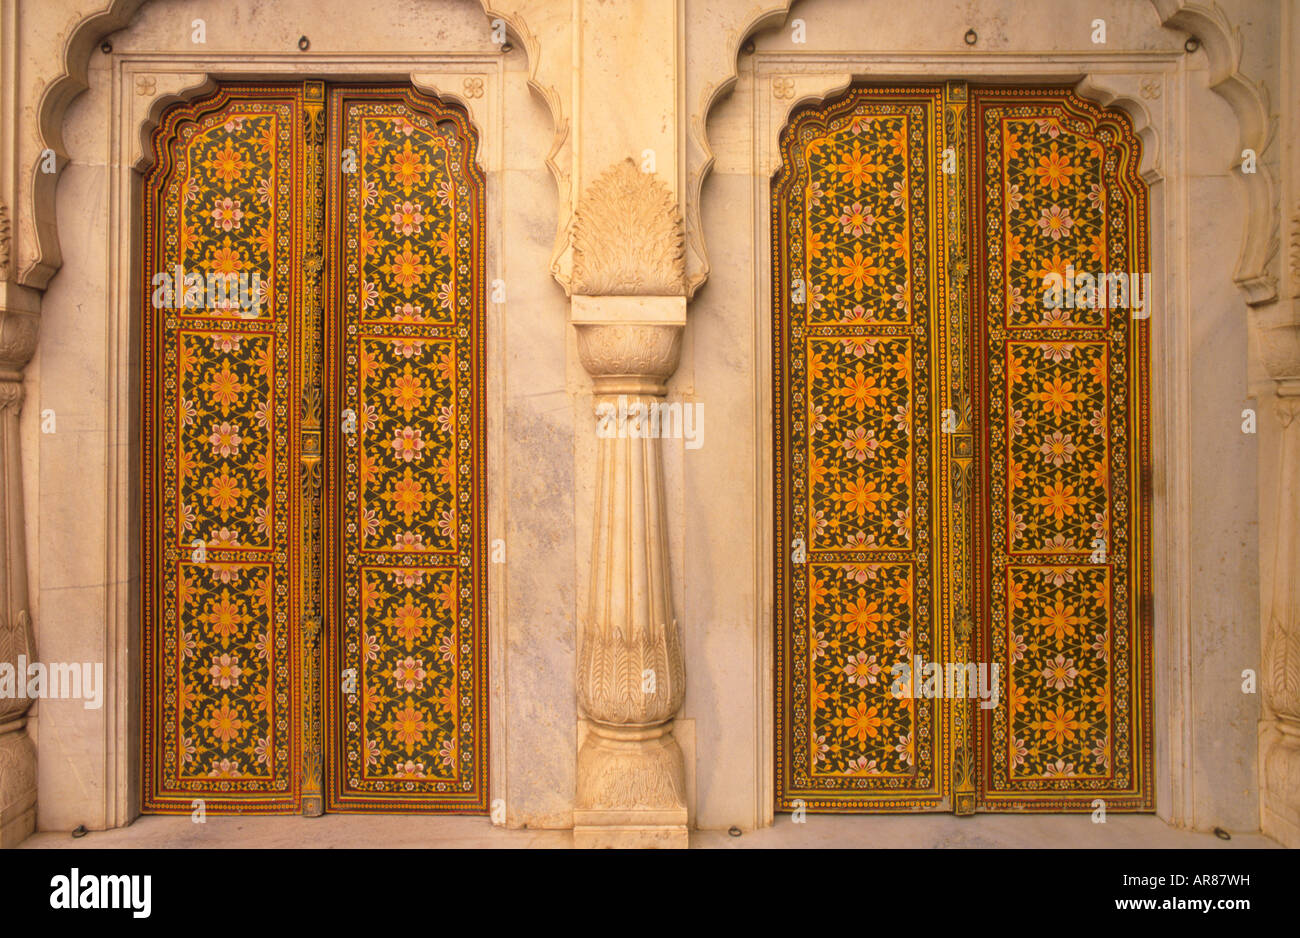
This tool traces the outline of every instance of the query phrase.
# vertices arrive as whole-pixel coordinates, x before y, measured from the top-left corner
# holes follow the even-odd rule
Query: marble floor
[[[725,830],[695,831],[692,836],[692,848],[1041,848],[1064,847],[1101,848],[1271,848],[1279,845],[1258,833],[1234,833],[1227,842],[1211,834],[1172,829],[1154,816],[1112,815],[1105,824],[1093,824],[1088,816],[1047,815],[1043,816],[983,815],[963,819],[946,815],[904,816],[809,816],[806,823],[795,824],[787,815],[779,815],[775,826],[733,837]],[[329,815],[314,819],[295,817],[210,817],[205,824],[195,824],[187,817],[145,816],[126,828],[73,838],[67,833],[38,833],[27,839],[21,848],[235,848],[357,848],[567,848],[573,844],[570,831],[496,828],[483,817],[416,817],[385,815]]]

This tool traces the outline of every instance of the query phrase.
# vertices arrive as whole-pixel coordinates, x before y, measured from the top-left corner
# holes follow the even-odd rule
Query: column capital
[[[6,280],[0,284],[0,378],[8,377],[16,381],[34,353],[37,343],[42,293]]]
[[[593,382],[596,395],[638,395],[661,396],[666,395],[666,383],[678,366],[686,314],[685,296],[576,296],[572,298],[571,319],[577,334],[579,357]]]

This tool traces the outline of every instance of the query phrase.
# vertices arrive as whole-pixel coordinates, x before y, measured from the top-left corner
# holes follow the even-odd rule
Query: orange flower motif
[[[248,160],[242,148],[236,149],[228,138],[223,148],[202,162],[203,166],[211,170],[216,177],[228,186],[232,183],[242,178],[244,172],[253,166],[252,162]]]
[[[862,153],[860,142],[855,140],[852,154],[843,155],[833,168],[835,172],[840,173],[844,181],[853,186],[856,191],[876,173],[882,171],[884,167],[874,162],[869,154]]]
[[[404,745],[407,756],[413,754],[415,746],[423,740],[426,733],[432,728],[425,710],[417,711],[409,702],[404,708],[383,724],[384,730],[392,734],[396,741]]]
[[[843,385],[832,392],[854,407],[859,419],[863,417],[865,410],[875,406],[878,399],[886,393],[886,389],[877,385],[875,377],[864,373],[863,363],[859,362],[853,375],[847,376]]]
[[[403,289],[405,296],[410,296],[412,288],[418,285],[425,275],[433,270],[433,266],[425,263],[423,255],[414,251],[408,241],[399,253],[390,258],[380,269],[391,276],[396,284]]]
[[[883,268],[877,266],[875,256],[863,254],[860,245],[855,244],[853,257],[843,257],[832,273],[841,278],[846,286],[852,287],[855,298],[860,298],[864,287],[869,287],[875,284],[877,276],[883,272]]]
[[[231,707],[228,696],[223,695],[220,705],[212,711],[206,724],[213,734],[223,745],[223,749],[227,748],[229,742],[236,737],[245,726],[244,721],[239,718],[238,711]]]
[[[416,514],[422,513],[426,504],[434,501],[434,495],[426,491],[421,482],[413,478],[411,468],[405,468],[403,479],[399,480],[382,495],[383,500],[389,503],[394,510],[403,516],[406,525],[410,526]]]
[[[882,726],[892,724],[893,721],[880,714],[876,706],[868,706],[864,698],[860,698],[859,704],[849,706],[846,716],[837,719],[834,723],[846,729],[848,737],[864,743],[868,737],[874,738]]]
[[[1033,617],[1030,622],[1036,627],[1044,629],[1047,635],[1059,645],[1067,638],[1075,634],[1078,626],[1085,624],[1086,619],[1078,614],[1075,606],[1066,603],[1063,595],[1058,592],[1053,605],[1043,610],[1044,614]]]
[[[1072,166],[1069,156],[1058,152],[1058,144],[1053,142],[1048,155],[1039,157],[1038,165],[1033,169],[1038,178],[1039,185],[1050,187],[1054,194],[1058,192],[1061,186],[1071,184],[1073,176],[1082,170],[1078,167]]]
[[[1047,485],[1042,495],[1031,498],[1030,502],[1045,509],[1046,513],[1059,523],[1067,516],[1072,515],[1080,499],[1074,492],[1074,486],[1066,484],[1059,480]]]
[[[388,162],[382,168],[389,174],[396,184],[402,187],[404,195],[410,195],[412,188],[426,176],[433,168],[430,164],[426,163],[423,156],[413,151],[410,140],[404,141],[403,149],[390,157]]]
[[[877,504],[885,497],[885,493],[879,490],[874,481],[865,479],[863,471],[859,468],[855,481],[847,482],[844,488],[834,494],[834,498],[838,501],[844,503],[847,508],[855,512],[860,522],[869,513],[874,512]]]
[[[403,606],[397,609],[395,614],[385,619],[385,624],[394,631],[397,636],[403,640],[406,651],[412,651],[416,640],[422,636],[426,628],[430,624],[425,607],[416,607],[408,596]]]
[[[416,376],[410,363],[406,363],[402,375],[394,379],[393,383],[384,389],[383,395],[403,411],[406,420],[410,421],[414,410],[423,405],[424,400],[434,395],[432,389],[426,387],[420,377]]]
[[[846,606],[845,611],[836,618],[860,639],[864,638],[868,632],[875,633],[883,620],[883,613],[876,601],[868,601],[864,590],[859,589],[855,600]]]
[[[1073,410],[1074,404],[1082,396],[1073,389],[1073,383],[1059,378],[1054,378],[1040,390],[1030,395],[1031,399],[1037,400],[1052,416],[1059,416]]]
[[[244,268],[244,263],[236,248],[231,245],[229,235],[224,240],[223,245],[213,251],[208,260],[208,264],[211,272],[226,275],[238,272]]]
[[[239,505],[243,498],[251,494],[247,489],[243,487],[239,478],[230,476],[227,467],[223,465],[219,474],[209,480],[205,488],[200,490],[220,513],[222,521],[226,521],[230,510]]]
[[[1049,711],[1043,720],[1037,722],[1033,728],[1044,731],[1049,742],[1055,742],[1059,752],[1067,742],[1071,741],[1084,724],[1077,720],[1075,710],[1066,710],[1063,704],[1058,703],[1054,711]]]
[[[238,631],[248,618],[243,612],[242,604],[236,600],[232,600],[228,589],[224,589],[220,598],[214,601],[200,618],[223,643]]]

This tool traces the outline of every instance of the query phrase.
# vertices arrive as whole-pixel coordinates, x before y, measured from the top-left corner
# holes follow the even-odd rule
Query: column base
[[[577,801],[574,812],[574,845],[580,848],[685,848],[689,846],[689,818],[685,798],[683,754],[671,732],[672,722],[651,727],[627,727],[590,722],[587,735],[578,754]]]
[[[687,812],[684,807],[679,809],[651,811],[626,810],[576,809],[574,813],[574,847],[582,849],[685,849],[689,847],[689,833]]]
[[[15,847],[35,831],[37,790],[36,781],[36,751],[24,728],[14,732],[0,733],[0,849]]]
[[[1259,760],[1261,768],[1261,831],[1288,848],[1300,847],[1300,735],[1293,724],[1279,720],[1261,723]]]

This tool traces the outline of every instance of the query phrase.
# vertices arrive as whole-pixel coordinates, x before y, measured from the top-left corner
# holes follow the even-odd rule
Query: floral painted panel
[[[339,632],[331,644],[326,696],[334,749],[330,809],[430,812],[486,810],[486,750],[483,362],[483,179],[476,165],[476,140],[463,113],[402,90],[338,88],[331,91],[330,112],[336,159],[330,205],[338,283],[331,301],[327,387],[334,389],[340,436],[330,509],[340,532],[328,588],[340,601]],[[355,171],[345,171],[343,153],[355,155]]]
[[[214,812],[295,811],[299,789],[296,547],[298,379],[295,363],[295,215],[291,201],[298,185],[299,97],[296,87],[241,88],[172,110],[154,136],[154,167],[146,178],[144,200],[142,506],[143,528],[143,810],[188,813],[198,797]]]
[[[1095,108],[1065,91],[975,90],[970,111],[973,158],[972,187],[979,199],[975,253],[977,416],[982,474],[979,532],[980,652],[1003,670],[1004,696],[979,724],[983,757],[981,805],[992,810],[1090,810],[1098,797],[1112,810],[1151,810],[1152,792],[1149,439],[1147,348],[1149,306],[1146,189],[1136,173],[1141,149],[1125,116]]]
[[[940,306],[942,201],[937,177],[942,135],[939,90],[898,89],[855,90],[828,108],[801,112],[781,136],[782,167],[773,183],[774,357],[776,425],[777,635],[777,787],[780,807],[816,810],[910,810],[941,805],[948,784],[945,725],[939,702],[892,694],[895,664],[940,660],[945,642],[939,609],[942,586],[936,493],[941,469],[935,389],[945,331]]]

